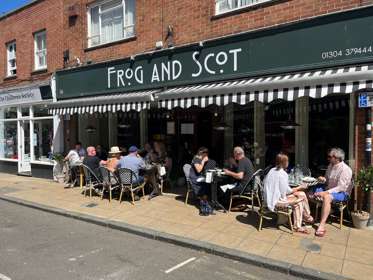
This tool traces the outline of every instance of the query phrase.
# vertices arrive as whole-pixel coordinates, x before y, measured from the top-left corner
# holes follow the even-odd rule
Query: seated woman
[[[205,166],[209,159],[208,156],[208,149],[204,147],[200,147],[196,155],[194,157],[191,164],[192,166],[190,172],[189,177],[193,191],[195,194],[200,200],[200,202],[201,208],[206,206],[208,204],[207,200],[209,191],[209,185],[203,180],[202,173],[204,170]]]
[[[112,146],[110,150],[108,154],[109,154],[109,157],[107,161],[105,162],[107,169],[113,172],[115,171],[121,156],[121,150],[116,146]]]
[[[276,156],[276,167],[272,168],[264,179],[264,200],[269,210],[274,211],[276,207],[281,207],[291,205],[293,209],[294,225],[295,231],[302,233],[309,234],[306,228],[302,227],[303,220],[308,223],[313,223],[313,219],[310,214],[310,210],[307,198],[303,191],[304,187],[302,185],[295,188],[289,188],[288,175],[285,170],[288,166],[289,161],[287,155],[281,153]]]

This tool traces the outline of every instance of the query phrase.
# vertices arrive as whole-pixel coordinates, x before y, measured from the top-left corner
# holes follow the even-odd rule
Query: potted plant
[[[356,183],[359,188],[365,193],[368,194],[368,206],[371,212],[373,209],[373,166],[367,166],[369,167],[362,168],[358,173],[356,179]],[[370,213],[367,212],[362,210],[362,206],[360,204],[360,208],[361,209],[357,210],[355,205],[355,210],[351,214],[354,226],[354,227],[359,228],[365,228],[367,225],[370,217]]]
[[[58,153],[54,153],[52,156],[52,160],[54,160],[55,164],[53,170],[53,174],[54,180],[60,183],[64,183],[65,176],[63,168],[64,164],[64,158],[62,154]]]

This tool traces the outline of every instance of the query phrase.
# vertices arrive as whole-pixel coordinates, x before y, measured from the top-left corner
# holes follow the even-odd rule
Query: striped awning
[[[120,111],[127,112],[132,110],[139,111],[150,108],[150,102],[154,100],[154,94],[160,91],[157,90],[151,90],[147,91],[142,91],[126,93],[108,95],[93,97],[89,97],[58,101],[49,106],[49,110],[51,114],[58,115],[88,114],[98,113],[115,112]]]
[[[257,101],[267,103],[277,99],[282,99],[288,101],[292,101],[298,98],[305,96],[313,98],[321,98],[331,94],[348,94],[363,89],[371,89],[373,77],[373,65],[362,65],[358,66],[328,69],[279,75],[212,83],[170,88],[164,91],[159,93],[155,96],[160,108],[172,109],[176,107],[187,108],[194,106],[205,107],[211,105],[226,105],[231,103],[235,103],[243,105],[253,101]]]

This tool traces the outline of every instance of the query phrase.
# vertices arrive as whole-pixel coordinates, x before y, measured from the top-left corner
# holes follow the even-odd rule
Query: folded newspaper
[[[228,189],[232,189],[236,187],[235,186],[234,184],[228,184],[220,186],[221,190],[225,193]]]

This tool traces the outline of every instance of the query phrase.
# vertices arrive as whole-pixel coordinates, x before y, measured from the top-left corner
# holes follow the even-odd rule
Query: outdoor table
[[[214,209],[218,210],[220,209],[224,211],[225,214],[227,211],[223,205],[219,202],[217,197],[218,187],[218,183],[223,181],[227,179],[229,177],[224,174],[218,174],[215,169],[214,171],[212,171],[211,191],[211,205]]]

